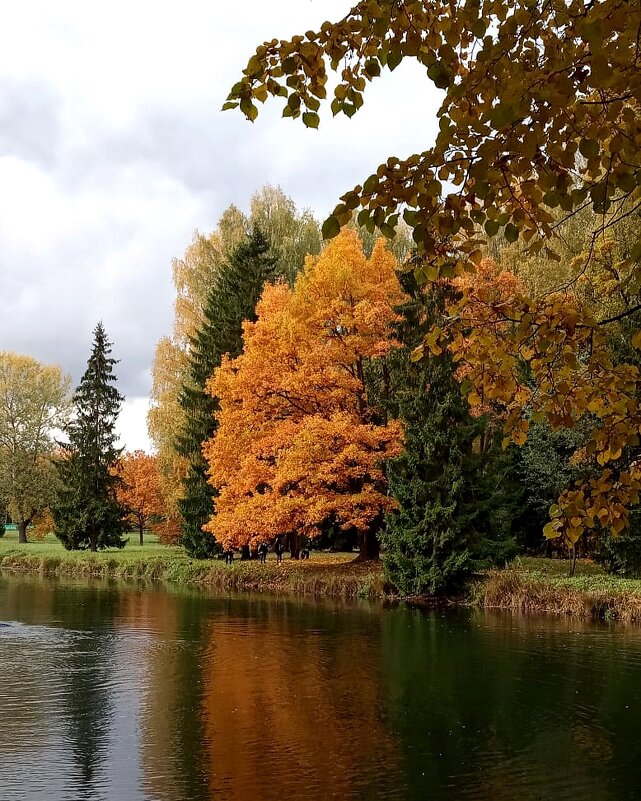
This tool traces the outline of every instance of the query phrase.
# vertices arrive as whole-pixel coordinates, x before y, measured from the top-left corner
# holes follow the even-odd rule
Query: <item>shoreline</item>
[[[360,563],[349,557],[319,558],[301,561],[287,559],[280,565],[270,559],[265,565],[255,561],[235,561],[230,567],[221,560],[192,560],[177,549],[164,553],[155,552],[147,556],[137,553],[133,556],[125,551],[108,551],[95,554],[89,552],[29,553],[30,544],[0,554],[0,572],[66,578],[94,578],[132,581],[145,580],[229,592],[257,592],[350,599],[384,600],[393,596],[388,593],[381,563]]]
[[[544,572],[523,570],[522,568],[509,567],[492,570],[469,586],[469,604],[477,608],[509,611],[527,615],[550,615],[602,622],[641,623],[641,580],[623,578],[602,573],[587,574],[572,576],[565,574],[549,575]]]
[[[505,568],[492,570],[471,580],[461,595],[437,599],[426,597],[403,598],[397,595],[384,576],[382,563],[358,562],[349,554],[314,554],[311,560],[299,561],[287,559],[280,566],[271,558],[265,565],[255,561],[236,561],[229,567],[221,560],[191,560],[178,548],[146,546],[142,548],[99,552],[68,552],[58,548],[40,548],[38,543],[0,549],[0,572],[7,574],[23,574],[65,578],[94,578],[129,581],[142,580],[228,592],[254,592],[297,596],[401,602],[414,606],[431,606],[442,604],[512,612],[527,615],[550,615],[597,621],[631,623],[641,623],[641,581],[608,575],[590,562],[581,563],[577,576],[569,577],[565,560],[522,559]]]

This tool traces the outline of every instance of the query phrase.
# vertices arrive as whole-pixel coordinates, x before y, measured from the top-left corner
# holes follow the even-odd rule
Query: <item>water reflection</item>
[[[280,601],[255,600],[248,602],[228,601],[217,611],[208,628],[209,646],[205,656],[205,703],[206,729],[210,746],[209,765],[213,796],[243,801],[306,798],[356,799],[394,796],[399,757],[395,743],[386,728],[378,667],[378,641],[379,615],[348,613],[352,624],[346,628],[341,612],[316,608],[311,616],[309,607]]]
[[[228,598],[104,584],[68,583],[0,577],[0,620],[11,623],[0,627],[0,799],[67,801],[210,801],[316,801],[320,799],[474,799],[481,801],[576,799],[603,801],[637,798],[641,789],[640,720],[641,631],[634,629],[461,612],[444,613],[252,598]]]

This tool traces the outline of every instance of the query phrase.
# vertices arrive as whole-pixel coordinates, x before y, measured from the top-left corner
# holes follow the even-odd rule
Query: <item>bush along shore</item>
[[[311,559],[302,561],[287,559],[280,566],[272,555],[265,564],[237,559],[230,566],[218,559],[192,560],[180,549],[151,543],[142,547],[129,545],[121,550],[106,550],[96,554],[85,551],[66,551],[54,540],[19,545],[5,538],[0,540],[0,569],[6,573],[26,573],[53,577],[156,581],[228,592],[258,592],[334,598],[406,601],[413,604],[441,603],[502,610],[526,614],[551,614],[606,621],[641,622],[641,579],[630,579],[609,575],[591,561],[579,562],[576,576],[568,576],[569,563],[565,560],[523,558],[502,569],[491,571],[470,581],[463,593],[453,598],[401,598],[386,579],[381,562],[359,562],[349,554],[330,554],[313,552]]]

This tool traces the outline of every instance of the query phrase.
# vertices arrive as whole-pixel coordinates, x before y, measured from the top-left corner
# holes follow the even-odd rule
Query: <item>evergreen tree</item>
[[[502,553],[509,522],[493,532],[491,526],[497,519],[496,510],[492,510],[496,486],[487,476],[488,465],[482,445],[486,433],[486,420],[472,417],[455,376],[455,366],[448,352],[429,356],[415,363],[410,359],[411,350],[422,341],[424,334],[442,315],[446,301],[454,290],[446,283],[435,284],[427,295],[419,289],[412,275],[404,276],[406,290],[413,299],[401,310],[404,318],[399,333],[405,346],[392,355],[389,366],[390,392],[387,405],[390,415],[403,419],[405,426],[405,452],[388,464],[389,489],[399,503],[398,511],[388,516],[381,540],[385,549],[384,560],[390,580],[403,594],[416,595],[454,589],[485,560],[495,558]]]
[[[111,357],[111,345],[101,322],[94,330],[94,342],[86,370],[73,396],[74,417],[65,429],[69,442],[60,444],[64,452],[58,463],[62,487],[52,511],[59,538],[67,549],[89,549],[93,551],[108,547],[123,547],[126,511],[116,500],[116,487],[119,481],[113,470],[122,451],[116,447],[115,425],[123,399],[115,386],[116,378],[112,370],[117,361]]]
[[[214,493],[207,479],[207,464],[202,453],[202,443],[211,438],[215,430],[217,401],[204,391],[206,383],[220,363],[224,353],[235,359],[242,350],[242,321],[255,319],[254,310],[265,283],[277,277],[269,241],[259,228],[254,227],[249,236],[236,247],[211,288],[203,310],[203,321],[200,328],[190,342],[188,380],[183,386],[179,401],[185,413],[185,424],[177,443],[177,451],[188,460],[188,471],[183,483],[183,496],[179,502],[179,508],[183,521],[182,543],[191,557],[207,558],[216,554],[219,549],[212,535],[203,531],[202,527],[211,517]]]

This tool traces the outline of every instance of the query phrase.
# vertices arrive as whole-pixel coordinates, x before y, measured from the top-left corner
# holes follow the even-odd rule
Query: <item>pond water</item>
[[[488,801],[549,799],[628,800],[641,797],[641,630],[544,618],[528,619],[463,610],[442,612],[257,597],[224,597],[100,583],[68,583],[0,576],[0,798],[4,801],[296,801],[382,799],[414,800],[473,799]]]

